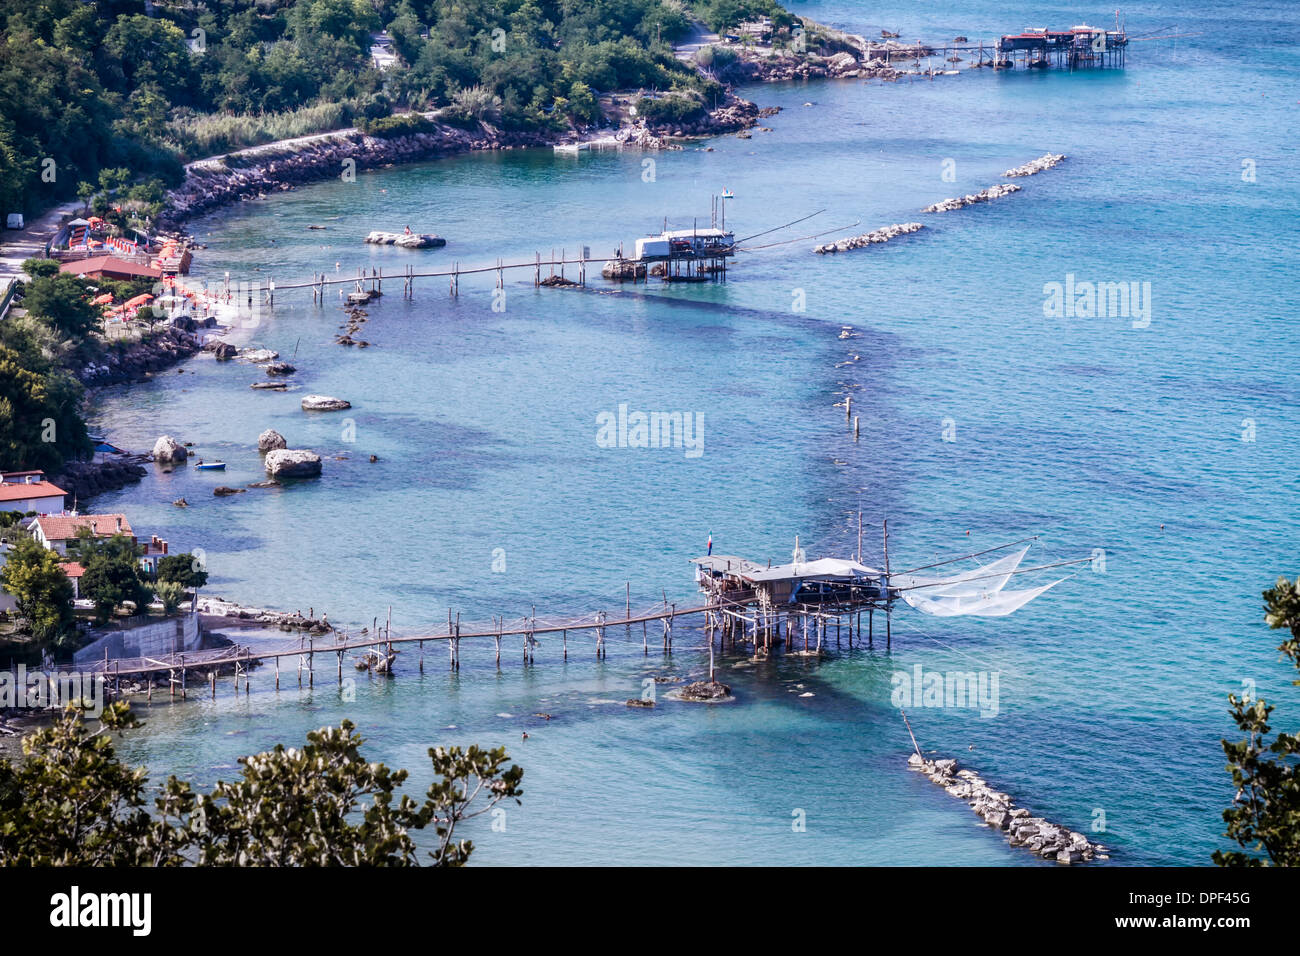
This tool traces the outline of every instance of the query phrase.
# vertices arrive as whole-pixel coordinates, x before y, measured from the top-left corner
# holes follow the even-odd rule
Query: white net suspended
[[[1012,613],[1061,582],[1065,577],[1035,588],[1004,590],[1030,548],[1026,547],[972,570],[948,577],[923,576],[912,574],[902,574],[890,577],[890,584],[900,590],[903,601],[917,610],[936,616],[1004,616]]]
[[[936,616],[1004,616],[1012,613],[1066,579],[1062,578],[1036,588],[993,591],[984,591],[977,594],[958,596],[926,596],[924,591],[904,591],[902,595],[904,601],[917,610]]]

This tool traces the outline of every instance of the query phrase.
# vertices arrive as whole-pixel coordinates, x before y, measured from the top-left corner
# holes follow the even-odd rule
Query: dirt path
[[[680,61],[693,64],[696,52],[703,47],[721,43],[721,38],[717,33],[711,32],[702,22],[692,21],[692,32],[674,46],[674,54]]]

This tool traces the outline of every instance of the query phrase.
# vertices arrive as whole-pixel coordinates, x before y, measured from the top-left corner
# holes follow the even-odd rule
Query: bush
[[[481,86],[472,86],[452,94],[450,106],[444,111],[455,121],[481,121],[489,123],[499,122],[501,117],[502,98]]]
[[[436,125],[421,113],[405,113],[392,115],[360,123],[358,128],[368,135],[384,138],[395,138],[422,133],[428,133],[436,130]]]
[[[682,94],[672,94],[656,99],[641,97],[636,104],[637,116],[645,120],[647,124],[674,124],[686,122],[699,116],[704,111],[704,104],[694,96]]]
[[[60,264],[57,260],[37,258],[28,258],[22,264],[22,271],[33,279],[52,276],[59,272]]]
[[[200,158],[284,139],[294,138],[344,128],[352,121],[354,104],[345,101],[319,104],[286,111],[255,114],[202,114],[180,109],[168,125],[168,137],[190,158]]]
[[[161,602],[165,613],[170,615],[176,611],[186,596],[186,588],[177,581],[161,581],[155,586],[154,590],[157,597]]]

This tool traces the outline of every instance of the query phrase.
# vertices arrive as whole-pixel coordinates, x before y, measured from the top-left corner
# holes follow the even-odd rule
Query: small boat
[[[200,470],[225,470],[227,464],[223,461],[216,461],[206,462],[200,459],[196,463],[195,467]]]

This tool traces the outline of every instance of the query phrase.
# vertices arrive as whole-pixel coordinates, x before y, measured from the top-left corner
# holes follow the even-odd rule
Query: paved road
[[[43,258],[45,245],[54,235],[65,216],[70,217],[80,213],[83,204],[77,200],[55,207],[34,220],[29,220],[24,230],[5,230],[0,233],[0,296],[11,279],[16,278],[26,281],[30,278],[21,272],[21,264],[26,258]]]
[[[721,43],[721,39],[717,33],[709,32],[706,26],[695,20],[692,24],[692,31],[678,43],[674,47],[674,53],[679,60],[693,63],[695,54],[700,48]]]

